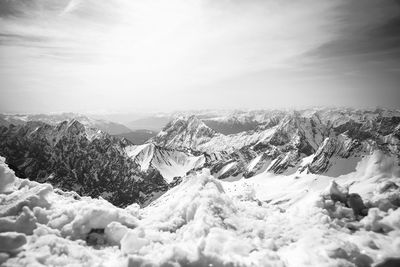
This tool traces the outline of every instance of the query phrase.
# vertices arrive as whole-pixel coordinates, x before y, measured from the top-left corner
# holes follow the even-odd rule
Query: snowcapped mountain
[[[83,195],[88,195],[94,197],[100,196],[117,205],[125,205],[133,202],[144,203],[152,197],[152,195],[166,190],[168,186],[158,171],[152,168],[141,171],[138,166],[125,152],[126,147],[132,144],[126,140],[113,137],[97,129],[87,127],[75,119],[70,121],[65,121],[53,126],[44,122],[32,121],[16,126],[12,125],[8,127],[0,126],[0,155],[7,157],[7,162],[16,172],[19,177],[29,177],[34,180],[42,182],[48,182],[65,190],[71,190]]]

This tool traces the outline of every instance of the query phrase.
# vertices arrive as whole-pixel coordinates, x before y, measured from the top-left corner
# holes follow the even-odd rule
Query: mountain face
[[[234,120],[230,114],[227,118],[217,117],[216,121],[227,123],[232,122],[233,128],[242,120],[244,128],[249,121],[257,122],[256,129],[227,135],[214,131],[195,116],[179,117],[171,122],[154,138],[150,142],[162,147],[167,147],[171,149],[188,149],[205,153],[205,165],[211,169],[212,174],[220,178],[235,177],[243,176],[247,178],[264,171],[282,174],[288,174],[306,172],[319,174],[324,173],[335,177],[353,171],[362,157],[371,154],[375,149],[391,155],[399,156],[399,142],[400,116],[399,112],[379,109],[375,110],[365,110],[315,109],[317,110],[287,111],[259,112],[252,113],[253,118],[242,114]],[[207,118],[208,125],[212,118]]]
[[[8,163],[20,177],[26,177],[41,182],[48,182],[65,190],[72,190],[82,195],[97,197],[101,196],[116,205],[123,206],[134,202],[143,203],[150,199],[152,195],[166,190],[168,186],[158,171],[150,168],[140,172],[137,164],[126,154],[125,148],[131,144],[126,139],[118,139],[96,129],[89,128],[76,120],[62,122],[54,126],[41,122],[30,121],[23,125],[0,126],[0,154],[6,157]]]
[[[198,148],[202,144],[207,143],[215,137],[220,135],[213,130],[207,126],[199,119],[195,116],[192,115],[187,117],[181,116],[173,120],[165,126],[165,128],[155,137],[150,141],[162,147],[170,148],[174,149],[185,148],[194,149]]]
[[[163,148],[150,143],[141,145],[135,146],[135,145],[126,147],[125,149],[129,157],[133,159],[135,163],[139,166],[141,171],[147,171],[150,169],[154,169],[160,172],[165,181],[169,183],[173,182],[176,178],[185,176],[189,171],[203,168],[207,159],[204,153],[195,152],[189,149],[183,150]]]

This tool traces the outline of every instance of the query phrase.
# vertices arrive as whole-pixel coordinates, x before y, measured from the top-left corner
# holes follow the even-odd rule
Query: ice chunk
[[[24,246],[24,250],[15,257],[8,259],[7,266],[124,266],[115,259],[120,256],[119,250],[109,249],[98,250],[91,247],[87,246],[85,241],[79,240],[75,241],[49,234],[36,237]]]
[[[348,194],[348,188],[342,187],[337,184],[333,179],[330,184],[323,194],[326,196],[330,196],[331,199],[335,201],[339,201],[343,203],[346,203],[346,199]]]
[[[0,233],[0,252],[11,252],[16,250],[27,243],[27,240],[25,235],[20,233],[12,232],[8,232],[4,233]]]
[[[78,202],[74,204],[75,210],[72,211],[74,217],[72,221],[64,226],[62,229],[64,233],[74,238],[82,238],[86,236],[92,229],[105,229],[107,225],[114,221],[118,222],[129,227],[137,227],[137,222],[136,218],[132,216],[126,211],[122,209],[117,208],[103,200],[95,200],[84,203],[84,205]]]
[[[21,213],[15,220],[13,216],[11,216],[0,218],[0,232],[7,232],[11,231],[16,232],[28,234],[32,234],[34,229],[36,228],[36,222],[37,222],[36,218],[33,213],[28,207],[24,206]]]
[[[36,236],[53,235],[60,236],[60,231],[56,229],[51,228],[45,225],[39,224],[37,228],[33,231],[33,234]]]
[[[129,254],[132,253],[136,253],[143,247],[149,244],[149,240],[145,238],[145,232],[143,228],[137,228],[135,229],[127,232],[124,236],[121,241],[121,250],[125,253]]]
[[[106,226],[105,231],[106,238],[109,244],[114,245],[120,245],[120,242],[124,235],[128,232],[129,228],[125,226],[118,222],[112,222]]]
[[[388,215],[389,216],[384,217],[380,222],[384,227],[386,230],[390,229],[394,230],[395,229],[400,230],[400,210],[399,208],[395,210],[389,210]]]
[[[334,259],[338,259],[338,260],[342,259],[355,264],[355,266],[370,266],[373,261],[371,257],[360,252],[358,246],[352,243],[348,242],[342,242],[340,245],[335,243],[334,248],[330,249],[327,250],[329,257]]]
[[[40,184],[36,183],[28,182],[28,185],[21,188],[19,190],[7,195],[0,196],[1,201],[0,204],[0,216],[13,216],[17,215],[22,209],[22,207],[27,206],[32,210],[35,206],[42,207],[49,207],[50,204],[46,198],[49,193],[53,191],[52,185],[46,184]]]
[[[367,208],[366,208],[362,199],[360,195],[355,193],[351,193],[353,194],[349,194],[347,198],[347,203],[350,208],[352,208],[353,212],[355,216],[361,215],[363,216],[367,215]]]
[[[2,264],[10,257],[8,253],[0,252],[0,265]]]
[[[139,212],[140,208],[140,206],[136,203],[134,203],[130,205],[125,208],[126,211],[130,214],[135,217],[138,217]]]
[[[16,179],[14,172],[5,164],[5,159],[2,157],[0,157],[0,193],[10,192],[11,191]]]
[[[378,183],[377,190],[380,194],[381,192],[381,194],[391,190],[395,190],[399,188],[399,187],[395,182],[388,180],[390,181],[385,181],[379,184]]]
[[[363,223],[366,230],[370,230],[376,232],[389,231],[393,229],[389,228],[381,223],[382,218],[384,217],[386,213],[382,211],[381,211],[377,208],[373,208],[369,209],[368,215],[361,220],[362,224]]]

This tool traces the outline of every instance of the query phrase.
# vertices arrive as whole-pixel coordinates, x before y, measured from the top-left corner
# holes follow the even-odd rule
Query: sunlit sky
[[[278,0],[17,0],[0,0],[0,112],[94,112],[167,111],[187,109],[276,108],[319,106],[400,107],[400,2],[393,0],[301,0],[294,1]]]

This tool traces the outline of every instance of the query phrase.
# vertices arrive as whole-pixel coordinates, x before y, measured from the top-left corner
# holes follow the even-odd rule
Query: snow
[[[114,245],[119,245],[122,239],[128,231],[129,228],[125,226],[118,222],[114,221],[106,225],[105,231],[105,235],[109,244]]]
[[[0,232],[17,232],[27,234],[32,234],[34,229],[36,228],[37,219],[36,218],[32,211],[26,206],[23,206],[21,212],[15,219],[14,216],[7,216],[0,218]]]
[[[247,168],[248,171],[252,171],[253,169],[258,163],[262,157],[262,153],[261,155],[259,155],[252,160],[249,164]]]
[[[150,145],[151,144],[145,144],[141,145],[132,145],[125,148],[125,150],[128,156],[132,158],[134,158],[144,149]]]
[[[0,166],[0,193],[5,193],[11,191],[11,188],[15,181],[15,175],[13,171],[5,166],[6,165],[2,164]],[[0,162],[4,162],[6,160],[2,157],[0,157]]]
[[[377,152],[361,160],[356,167],[355,172],[335,178],[320,175],[306,174],[279,175],[263,172],[249,179],[241,179],[237,181],[220,181],[215,179],[207,169],[182,178],[181,182],[144,208],[133,204],[124,209],[118,208],[102,199],[93,199],[86,197],[74,198],[73,194],[54,189],[48,185],[17,178],[4,163],[4,159],[0,159],[0,181],[7,179],[7,191],[0,194],[0,262],[6,266],[225,266],[371,266],[391,258],[398,258],[400,249],[400,189],[399,166],[395,158]]]
[[[3,252],[11,252],[16,250],[23,246],[27,242],[25,234],[21,234],[16,232],[7,232],[5,233],[0,233],[0,245],[1,243],[0,251]]]
[[[304,157],[301,161],[300,166],[304,166],[308,164],[312,163],[312,162],[314,158],[314,154],[311,155],[306,157]]]
[[[180,151],[173,151],[165,153],[158,151],[155,158],[153,159],[152,163],[155,168],[159,170],[164,179],[169,183],[173,181],[174,177],[182,177],[186,175],[186,173],[194,169],[201,167],[205,164],[205,157],[202,155],[198,156],[194,156]]]
[[[225,165],[219,173],[221,175],[222,175],[228,171],[234,166],[238,163],[235,162],[230,162],[232,163],[228,163],[226,166]]]

